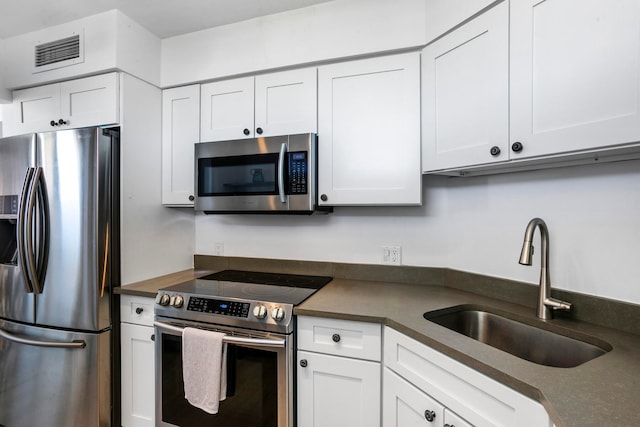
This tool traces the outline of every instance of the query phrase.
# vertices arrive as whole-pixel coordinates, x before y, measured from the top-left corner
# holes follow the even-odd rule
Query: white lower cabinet
[[[127,295],[121,295],[121,398],[122,402],[121,423],[122,427],[151,427],[155,425],[155,379],[154,348],[153,335],[154,299]]]
[[[489,426],[548,427],[552,425],[549,417],[541,404],[413,339],[406,336],[386,326],[384,332],[384,357],[385,375],[383,399],[384,426],[400,426],[404,427],[423,426],[457,427],[471,425],[479,427]],[[434,423],[430,424],[425,416],[426,411],[433,411],[435,415]],[[422,423],[418,422],[422,413]]]
[[[376,324],[322,318],[302,317],[298,317],[297,385],[297,427],[373,427],[380,426],[381,376],[381,326]]]
[[[384,368],[383,381],[383,427],[470,427],[471,425],[425,393],[387,368]]]
[[[298,351],[298,427],[305,427],[359,427],[380,426],[380,363],[303,351]]]

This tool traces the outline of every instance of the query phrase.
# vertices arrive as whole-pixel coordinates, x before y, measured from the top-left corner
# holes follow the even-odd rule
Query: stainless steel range
[[[294,329],[293,308],[330,281],[331,277],[266,273],[231,270],[225,270],[214,274],[163,289],[157,294],[155,311],[156,359],[156,417],[158,426],[215,425],[221,427],[240,425],[250,427],[293,427],[293,362],[294,356],[293,333]],[[211,415],[192,406],[184,399],[182,369],[182,332],[185,327],[194,327],[226,333],[224,340],[228,345],[227,356],[227,399],[220,403],[219,413]]]

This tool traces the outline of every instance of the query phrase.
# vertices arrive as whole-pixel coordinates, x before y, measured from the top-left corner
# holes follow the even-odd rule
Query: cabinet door
[[[256,136],[272,136],[303,133],[317,133],[317,72],[316,67],[257,76],[255,80],[255,130]]]
[[[522,151],[512,154],[512,158],[526,157],[580,150],[638,141],[640,136],[640,37],[638,29],[640,25],[640,2],[633,0],[594,0],[586,2],[579,0],[524,0],[511,3],[511,142],[522,142]]]
[[[113,124],[119,122],[119,76],[116,72],[107,74],[64,82],[60,84],[60,118],[68,123],[61,128],[69,127],[76,128],[92,126]]]
[[[194,194],[194,144],[199,142],[200,122],[200,85],[191,85],[187,86],[164,90],[162,98],[162,204],[170,206],[193,206]]]
[[[384,385],[383,390],[383,426],[388,427],[443,427],[444,423],[444,416],[445,408],[438,402],[385,367],[383,381]]]
[[[420,53],[409,53],[323,66],[318,69],[318,132],[319,184],[320,204],[329,205],[419,205],[421,200],[420,137]]]
[[[154,427],[155,411],[155,382],[154,345],[152,338],[154,331],[152,327],[121,323],[121,356],[122,406],[122,427]]]
[[[380,426],[380,363],[302,351],[298,351],[297,391],[298,405],[298,427],[334,427],[338,426],[361,427],[371,427]]]
[[[504,2],[425,48],[422,53],[423,159],[423,171],[433,171],[509,159],[508,27],[508,2]]]
[[[254,137],[254,77],[242,78],[210,83],[201,86],[201,131],[200,136],[202,142],[242,139]]]
[[[444,0],[430,0],[426,2],[426,24],[427,34],[426,41],[430,42],[462,22],[471,17],[495,1],[495,0],[458,1]]]
[[[3,135],[8,136],[36,132],[53,129],[50,124],[50,120],[56,120],[60,119],[60,84],[52,84],[33,88],[15,91],[13,93],[13,102],[11,106],[4,109]]]
[[[444,427],[471,427],[473,426],[460,417],[445,407],[444,414]]]

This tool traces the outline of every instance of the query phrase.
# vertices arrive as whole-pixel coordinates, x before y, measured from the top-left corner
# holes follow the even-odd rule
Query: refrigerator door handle
[[[49,226],[48,205],[42,167],[37,167],[33,173],[27,195],[24,229],[24,244],[26,248],[24,257],[26,258],[26,275],[29,276],[29,281],[32,288],[32,292],[36,294],[42,294],[44,285],[44,275],[46,272],[46,265],[48,258],[48,243],[47,239]],[[34,248],[34,231],[38,234],[36,242],[37,248]]]
[[[43,169],[42,167],[38,167],[34,179],[35,198],[37,196],[37,206],[36,204],[38,218],[35,227],[38,233],[36,255],[37,258],[35,268],[34,292],[40,295],[43,291],[45,277],[48,263],[49,251],[49,237],[50,223],[49,204],[46,190],[46,186]]]
[[[3,338],[11,342],[32,346],[53,348],[70,349],[84,349],[86,346],[86,342],[83,340],[76,340],[68,342],[44,341],[40,341],[22,338],[12,334],[0,328],[0,338]]]
[[[18,258],[21,272],[22,272],[24,286],[27,293],[33,293],[34,291],[28,272],[27,251],[27,239],[30,238],[30,224],[27,217],[29,209],[28,207],[29,195],[32,185],[33,178],[35,173],[35,168],[29,167],[26,172],[20,198],[20,203],[18,216],[17,233]]]

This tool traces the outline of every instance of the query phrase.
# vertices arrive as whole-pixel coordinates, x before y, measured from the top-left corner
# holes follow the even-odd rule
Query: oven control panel
[[[196,312],[216,314],[221,315],[248,318],[250,304],[245,302],[232,301],[213,299],[198,297],[190,297],[187,306],[187,310]]]
[[[163,290],[157,294],[155,312],[156,316],[164,316],[197,322],[205,322],[233,326],[237,326],[266,331],[282,333],[291,333],[293,328],[292,318],[293,308],[291,304],[276,303],[251,300],[238,300],[233,298],[223,299],[201,294],[185,294]]]

